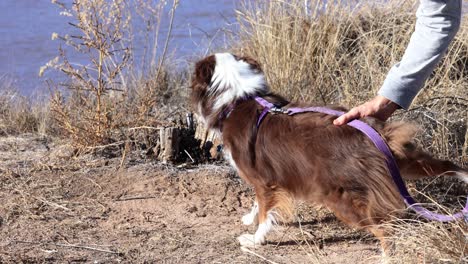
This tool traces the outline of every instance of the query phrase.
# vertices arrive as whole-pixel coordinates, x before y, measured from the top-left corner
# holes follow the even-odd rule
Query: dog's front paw
[[[250,213],[247,214],[242,217],[242,223],[245,225],[250,225],[254,224],[256,216],[254,214]]]
[[[251,234],[244,234],[240,236],[239,235],[238,240],[239,242],[242,247],[252,247],[261,246],[259,245],[265,244],[266,241],[263,239],[255,239],[255,236]]]

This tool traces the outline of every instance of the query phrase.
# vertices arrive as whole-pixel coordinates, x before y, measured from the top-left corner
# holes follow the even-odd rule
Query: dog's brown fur
[[[257,130],[256,123],[262,107],[253,100],[240,101],[225,120],[218,118],[222,109],[215,111],[212,108],[214,98],[206,95],[216,63],[215,56],[210,56],[197,63],[192,82],[192,100],[210,129],[220,129],[225,149],[230,152],[241,177],[254,187],[259,207],[258,219],[259,223],[265,222],[269,210],[276,209],[284,213],[292,212],[291,198],[327,206],[340,219],[351,226],[367,229],[380,239],[384,248],[386,247],[384,240],[385,232],[379,225],[399,213],[405,206],[387,169],[384,156],[363,133],[349,126],[333,126],[334,116],[318,113],[308,113],[291,116],[268,114]],[[433,176],[449,171],[458,172],[467,176],[466,171],[450,162],[437,160],[417,148],[412,140],[416,130],[414,126],[402,122],[390,123],[381,122],[373,118],[363,119],[378,131],[386,140],[396,158],[404,179],[414,179]],[[308,106],[289,103],[278,95],[268,94],[259,94],[269,101],[286,107],[299,106]],[[253,59],[235,57],[251,64],[253,69],[260,71],[259,65]]]

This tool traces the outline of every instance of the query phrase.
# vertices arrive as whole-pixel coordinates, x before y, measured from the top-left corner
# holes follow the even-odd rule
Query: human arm
[[[420,0],[420,4],[416,14],[417,18],[415,30],[411,37],[409,44],[400,62],[394,65],[389,72],[377,96],[373,99],[352,109],[347,113],[338,118],[334,122],[335,126],[345,124],[351,120],[367,116],[372,116],[384,120],[391,116],[396,109],[401,108],[407,109],[445,52],[460,27],[461,15],[461,0]]]

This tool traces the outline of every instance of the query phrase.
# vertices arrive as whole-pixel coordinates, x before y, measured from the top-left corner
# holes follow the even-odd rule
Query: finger
[[[344,124],[344,115],[343,115],[339,117],[334,120],[333,123],[335,125],[340,126]]]
[[[350,110],[350,111],[334,120],[334,125],[342,125],[347,123],[353,119],[360,117],[360,115],[359,111],[355,108],[354,108]]]
[[[336,125],[340,126],[346,123],[347,119],[348,113],[347,113],[343,115],[334,120],[334,125]]]

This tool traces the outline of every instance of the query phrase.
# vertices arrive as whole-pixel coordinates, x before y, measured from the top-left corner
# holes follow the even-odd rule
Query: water
[[[4,87],[2,83],[10,83],[24,94],[29,95],[44,92],[47,88],[44,82],[46,78],[56,79],[63,75],[57,72],[48,71],[43,79],[38,77],[39,68],[47,62],[58,55],[59,41],[52,41],[51,36],[54,31],[62,35],[70,32],[71,28],[68,24],[71,18],[59,15],[60,9],[48,0],[0,0],[0,90]],[[223,34],[219,29],[226,28],[236,28],[227,24],[235,24],[234,12],[236,5],[239,1],[233,0],[181,0],[176,13],[172,39],[170,46],[179,62],[188,61],[194,56],[202,54],[212,40],[218,44],[223,42]],[[142,45],[137,45],[145,41],[136,39],[135,54],[137,58],[141,56]],[[163,25],[161,34],[166,35],[165,25]],[[135,24],[136,28],[144,28],[143,24]],[[71,0],[60,0],[65,3],[71,4]],[[166,14],[170,11],[167,7]]]
[[[60,34],[70,33],[71,28],[68,24],[72,19],[58,14],[62,10],[48,0],[0,0],[0,82],[13,82],[13,86],[17,88],[24,94],[31,95],[46,90],[45,78],[55,78],[60,73],[47,72],[44,78],[38,78],[39,68],[58,55],[59,41],[52,41],[51,36],[54,31]],[[206,46],[207,40],[214,38],[218,40],[224,38],[218,30],[235,21],[234,12],[236,0],[181,0],[176,12],[172,39],[170,45],[171,49],[175,51],[175,57],[183,60],[196,54],[200,54]],[[70,0],[62,0],[62,2],[69,4]],[[144,40],[136,40],[136,43],[142,43]],[[145,26],[136,24],[136,28]],[[165,35],[165,30],[162,30],[161,34]],[[170,10],[167,7],[166,14]]]

